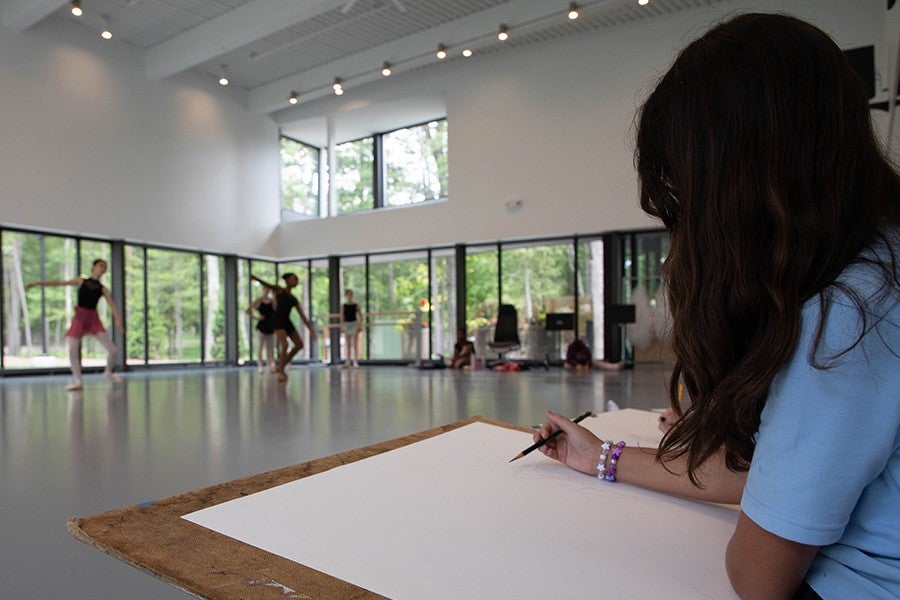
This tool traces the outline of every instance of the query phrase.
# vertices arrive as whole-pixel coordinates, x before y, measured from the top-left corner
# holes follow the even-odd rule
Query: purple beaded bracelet
[[[612,444],[608,441],[604,441],[601,447],[601,451],[597,468],[598,472],[598,479],[604,479],[606,471],[606,463],[609,450]]]
[[[610,458],[610,463],[605,474],[604,479],[609,482],[616,482],[616,472],[618,459],[619,459],[626,444],[624,441],[619,441],[612,451]]]

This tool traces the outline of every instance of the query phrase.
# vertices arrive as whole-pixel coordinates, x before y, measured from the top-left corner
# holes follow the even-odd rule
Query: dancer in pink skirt
[[[123,332],[123,326],[118,309],[109,290],[100,283],[100,279],[107,269],[107,262],[101,258],[93,261],[90,278],[85,278],[80,276],[69,280],[57,280],[39,281],[28,284],[28,289],[38,286],[78,286],[78,302],[73,320],[66,334],[72,371],[74,382],[67,387],[68,391],[82,389],[81,359],[81,338],[87,335],[95,336],[106,349],[108,354],[104,375],[115,383],[121,383],[121,378],[113,372],[116,350],[115,345],[99,318],[96,308],[101,297],[105,298],[112,314],[117,328]]]

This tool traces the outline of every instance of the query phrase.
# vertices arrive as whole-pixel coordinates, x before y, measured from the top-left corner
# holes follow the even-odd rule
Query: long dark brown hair
[[[642,209],[661,220],[671,235],[671,249],[662,270],[673,320],[672,338],[676,361],[668,392],[680,419],[661,442],[658,459],[687,456],[688,472],[695,485],[698,466],[724,447],[727,467],[737,471],[748,469],[770,383],[796,350],[803,304],[818,295],[825,316],[838,277],[847,266],[864,259],[877,265],[884,278],[883,294],[897,296],[896,239],[888,241],[899,222],[900,179],[875,140],[863,85],[836,44],[819,29],[787,15],[745,14],[721,23],[682,51],[639,112],[636,155]],[[880,244],[888,249],[874,258],[860,258],[861,252]],[[680,407],[678,388],[681,383],[692,402],[688,408]],[[864,320],[866,299],[849,291]],[[814,349],[809,356],[814,367],[828,368],[816,362]],[[815,346],[822,336],[820,321]]]

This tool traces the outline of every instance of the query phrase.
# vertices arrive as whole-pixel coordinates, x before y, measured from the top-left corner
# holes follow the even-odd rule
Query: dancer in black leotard
[[[108,289],[99,281],[107,269],[107,262],[101,258],[93,261],[90,278],[78,277],[68,280],[53,280],[28,283],[27,290],[37,286],[78,286],[78,303],[72,323],[66,333],[72,374],[74,379],[73,383],[66,387],[69,391],[82,389],[81,351],[81,338],[86,335],[94,335],[107,350],[107,366],[103,374],[117,384],[122,381],[113,371],[116,352],[116,347],[99,318],[96,308],[101,297],[105,299],[110,309],[116,326],[120,331],[124,330],[118,309]]]
[[[340,317],[340,328],[344,336],[346,352],[346,361],[341,366],[345,368],[349,366],[359,368],[359,341],[361,330],[361,326],[363,319],[362,312],[359,304],[354,301],[354,295],[352,289],[345,289],[346,302],[342,306],[342,311]]]
[[[285,283],[285,287],[265,282],[251,273],[251,278],[272,291],[275,297],[275,309],[273,315],[273,328],[279,343],[279,359],[276,371],[280,381],[287,381],[285,369],[292,359],[304,346],[303,341],[290,319],[290,313],[295,307],[310,334],[310,341],[315,340],[317,336],[311,323],[290,290],[298,285],[299,281],[296,275],[292,273],[286,273],[282,277]],[[288,339],[294,344],[289,346]]]
[[[256,329],[258,333],[258,370],[260,374],[264,372],[263,352],[265,351],[269,368],[274,373],[276,369],[276,364],[274,358],[274,317],[275,303],[270,288],[264,288],[263,295],[258,298],[246,309],[246,313],[252,318],[257,319]],[[258,314],[254,314],[254,309]]]

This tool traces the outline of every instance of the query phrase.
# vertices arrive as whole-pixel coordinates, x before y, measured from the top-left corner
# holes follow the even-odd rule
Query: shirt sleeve
[[[839,541],[864,490],[883,471],[896,446],[900,421],[900,343],[895,306],[880,317],[868,315],[866,336],[851,351],[835,357],[858,339],[863,327],[857,307],[848,298],[839,296],[831,303],[816,361],[831,368],[820,369],[810,364],[810,353],[821,311],[816,297],[803,309],[801,334],[793,357],[772,382],[757,438],[757,442],[741,504],[743,512],[762,528],[778,536],[804,544],[823,546]]]

